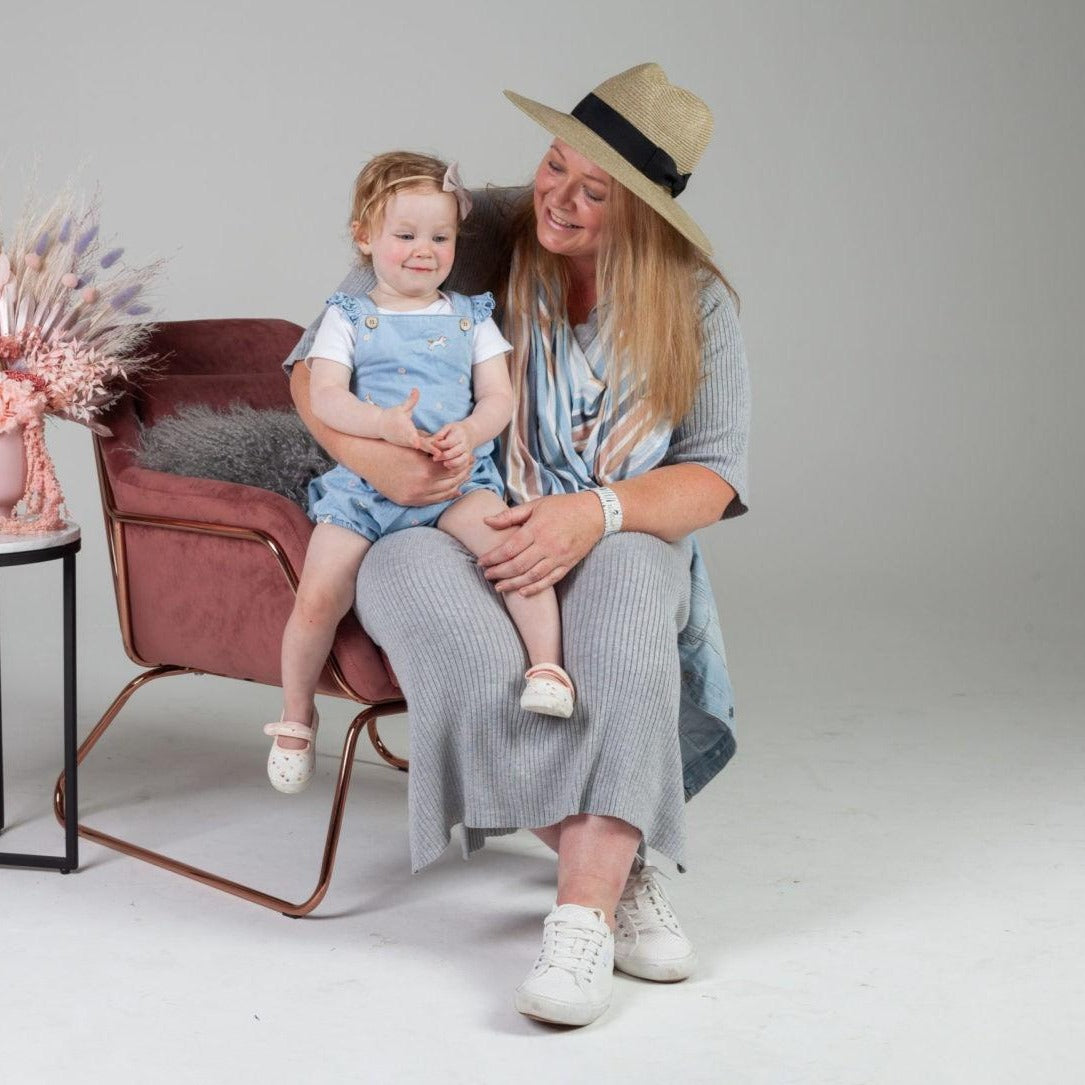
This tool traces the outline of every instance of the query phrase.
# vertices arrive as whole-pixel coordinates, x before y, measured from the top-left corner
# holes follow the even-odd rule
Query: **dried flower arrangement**
[[[101,252],[98,199],[85,204],[66,193],[44,212],[26,211],[17,227],[12,244],[6,248],[0,235],[0,435],[21,430],[25,451],[27,481],[20,509],[0,521],[0,533],[34,533],[58,530],[64,523],[63,497],[44,442],[43,423],[47,415],[78,422],[101,434],[109,431],[95,419],[123,393],[130,376],[150,362],[140,351],[151,327],[142,320],[152,310],[144,301],[148,287],[161,271],[161,262],[133,269],[122,263],[123,249],[113,247]]]

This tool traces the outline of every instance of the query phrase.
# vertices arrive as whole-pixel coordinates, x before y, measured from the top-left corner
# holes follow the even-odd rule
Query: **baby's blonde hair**
[[[355,241],[360,228],[367,227],[371,233],[379,229],[388,203],[400,188],[432,185],[437,191],[441,191],[448,164],[433,156],[405,151],[392,151],[375,156],[360,171],[354,183],[349,229]],[[361,260],[368,262],[368,258],[360,255]]]

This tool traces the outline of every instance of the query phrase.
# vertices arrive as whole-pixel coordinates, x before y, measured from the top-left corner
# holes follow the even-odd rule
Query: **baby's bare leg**
[[[560,615],[555,591],[551,588],[529,597],[524,597],[514,592],[503,593],[502,598],[520,634],[532,665],[543,663],[561,664],[562,658]],[[502,512],[507,506],[494,492],[486,490],[476,490],[457,500],[440,518],[437,526],[454,537],[477,557],[499,545],[513,529],[497,530],[485,524],[482,518]]]
[[[284,719],[310,725],[315,691],[333,641],[338,623],[353,603],[359,566],[371,543],[366,538],[347,529],[333,524],[317,524],[311,537],[294,607],[285,628],[282,645],[281,667],[284,696]],[[299,749],[305,746],[304,740],[280,736],[277,741],[282,748]]]

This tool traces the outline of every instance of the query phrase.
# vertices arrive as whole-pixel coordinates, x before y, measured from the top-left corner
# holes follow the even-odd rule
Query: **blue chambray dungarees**
[[[421,396],[411,418],[420,430],[434,433],[447,423],[464,419],[472,412],[472,360],[474,327],[489,317],[495,304],[491,293],[474,296],[445,292],[454,309],[452,314],[380,313],[369,297],[336,293],[326,303],[338,307],[355,328],[356,338],[350,389],[358,398],[385,408],[401,404],[414,386]],[[434,525],[453,500],[420,507],[403,507],[391,501],[346,467],[338,465],[309,484],[309,516],[315,523],[333,523],[373,540],[406,527]],[[503,497],[503,483],[491,456],[494,446],[492,441],[474,450],[476,460],[472,473],[461,488],[464,493],[486,488]]]

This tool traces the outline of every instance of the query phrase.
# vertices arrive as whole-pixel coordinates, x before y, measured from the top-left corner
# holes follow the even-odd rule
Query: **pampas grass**
[[[98,196],[84,202],[69,189],[44,210],[29,205],[15,228],[13,243],[6,246],[0,233],[0,336],[23,336],[50,349],[63,347],[65,357],[74,362],[85,355],[110,361],[107,378],[123,381],[150,360],[140,353],[149,331],[149,325],[130,318],[146,316],[151,308],[144,303],[150,287],[164,267],[162,259],[138,268],[124,264],[124,248],[113,244],[103,253]],[[62,416],[88,425],[89,418],[82,411],[66,414],[60,409]],[[99,411],[111,400],[102,400]]]
[[[151,327],[136,319],[150,312],[144,295],[163,267],[161,261],[141,267],[127,266],[122,259],[124,250],[115,245],[102,252],[98,198],[83,202],[69,189],[42,211],[29,203],[16,226],[13,243],[7,245],[0,233],[0,394],[0,432],[21,429],[28,468],[28,482],[19,510],[0,522],[0,533],[35,533],[54,530],[64,522],[63,496],[44,442],[42,422],[47,415],[75,421],[103,434],[110,432],[95,419],[123,394],[133,372],[147,367],[152,360],[141,352]]]

